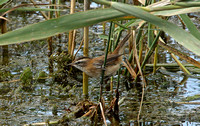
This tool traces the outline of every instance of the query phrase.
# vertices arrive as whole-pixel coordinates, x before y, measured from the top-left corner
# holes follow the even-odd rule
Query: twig
[[[84,40],[83,38],[78,49],[74,56],[74,59],[81,48],[83,44]]]
[[[132,67],[131,66],[127,59],[124,60],[127,62],[122,61],[122,62],[127,69],[134,79],[135,79],[137,75],[136,74]]]
[[[142,95],[141,99],[140,106],[137,118],[138,122],[139,120],[140,115],[142,107],[142,106],[144,95],[144,89],[146,85],[146,81],[143,75],[139,61],[136,47],[136,43],[135,42],[134,51],[136,61],[140,74],[142,77],[143,84],[142,85]]]
[[[121,105],[124,101],[126,97],[124,97],[119,100],[118,105]]]
[[[10,21],[6,18],[2,16],[0,16],[0,20],[1,19],[5,20],[9,22]]]
[[[106,120],[105,117],[103,108],[101,102],[99,102],[102,115],[105,125],[106,126],[107,126]]]
[[[200,102],[173,102],[171,103],[182,104],[191,104],[189,105],[196,104],[200,104]]]
[[[54,125],[59,124],[59,121],[50,121],[49,123],[45,122],[35,123],[22,125],[25,126],[31,126],[29,125],[33,126],[37,126],[46,125],[44,126],[49,125]]]
[[[72,58],[73,57],[75,46],[75,40],[76,34],[76,30],[73,30],[72,45],[71,54]]]
[[[40,11],[40,12],[45,19],[48,20],[50,19],[44,12]],[[37,9],[36,2],[34,0],[30,0],[34,5]]]

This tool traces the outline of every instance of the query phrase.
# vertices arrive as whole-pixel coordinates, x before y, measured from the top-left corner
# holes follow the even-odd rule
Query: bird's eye
[[[79,61],[77,62],[75,63],[77,64],[81,64],[81,62]]]
[[[86,65],[86,62],[84,61],[77,61],[75,64],[83,67],[84,66]]]

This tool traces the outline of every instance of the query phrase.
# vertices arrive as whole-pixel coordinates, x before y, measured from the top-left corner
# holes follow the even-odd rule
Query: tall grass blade
[[[2,35],[0,35],[0,45],[4,45],[20,43],[29,41],[41,39],[51,36],[56,35],[60,33],[67,32],[74,29],[86,26],[88,26],[104,21],[116,18],[122,17],[128,15],[116,10],[111,9],[107,8],[109,9],[100,9],[83,12],[62,16],[58,18],[45,21],[27,26],[17,30],[6,33]]]
[[[150,23],[148,23],[148,47],[150,47],[154,39],[154,36],[153,31],[155,31],[151,29],[153,29],[153,25]]]
[[[157,11],[153,11],[154,16],[155,15],[170,16],[176,15],[189,13],[198,12],[200,11],[200,7],[192,7],[188,8],[176,9],[171,10],[167,10]]]
[[[135,6],[121,3],[113,2],[112,1],[111,6],[117,10],[118,10],[127,14],[129,14],[142,19],[153,24],[157,26],[161,29],[167,33],[172,37],[180,44],[187,48],[189,50],[193,52],[198,55],[200,55],[200,50],[199,52],[200,44],[200,40],[199,40],[191,34],[185,31],[176,25],[160,18],[145,11]]]
[[[159,32],[151,45],[149,51],[148,50],[147,54],[144,59],[141,66],[141,68],[142,70],[145,65],[147,61],[152,54],[156,47],[157,47],[157,43],[161,32]]]
[[[64,10],[51,9],[45,8],[41,8],[27,7],[22,7],[20,8],[16,8],[15,11],[62,11]],[[2,8],[4,9],[0,9],[0,12],[5,12],[13,8]]]
[[[1,5],[9,1],[10,0],[1,0],[0,2],[0,6]]]
[[[200,33],[198,29],[197,28],[186,14],[181,14],[180,16],[185,24],[192,35],[196,37],[196,38],[200,40]]]
[[[172,52],[171,54],[172,58],[174,59],[183,71],[186,75],[191,75],[191,74],[185,67],[177,58]]]
[[[166,44],[165,43],[161,38],[158,39],[161,41],[158,42],[159,46],[160,46],[166,49],[170,52],[173,53],[178,56],[182,59],[194,65],[199,68],[200,68],[200,62],[197,61],[183,53],[176,49],[170,46],[169,46]]]

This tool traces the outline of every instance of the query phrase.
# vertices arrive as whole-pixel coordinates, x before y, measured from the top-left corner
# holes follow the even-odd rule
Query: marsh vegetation
[[[43,1],[24,0],[20,1],[15,1],[3,0],[0,4],[1,21],[0,52],[0,125],[24,125],[28,124],[35,125],[39,124],[44,125],[48,123],[54,125],[150,125],[198,125],[200,122],[200,101],[199,92],[200,88],[199,71],[200,66],[199,51],[200,46],[199,19],[200,1],[165,1],[163,2],[151,0],[146,1],[141,0],[137,1],[115,2],[111,2],[100,0],[95,0],[90,3],[90,9],[80,1],[49,0]],[[103,85],[100,84],[102,78],[89,78],[76,68],[68,65],[76,58],[82,56],[97,57],[113,51],[119,41],[123,39],[129,32],[132,36],[127,43],[123,57],[124,61],[119,71],[112,77],[107,82],[103,81]]]

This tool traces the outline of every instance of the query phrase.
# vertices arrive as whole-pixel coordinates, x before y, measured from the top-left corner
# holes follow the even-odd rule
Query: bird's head
[[[71,63],[67,65],[69,65],[73,66],[83,71],[84,71],[84,70],[87,66],[88,64],[87,63],[92,59],[88,57],[81,57],[76,59]]]

